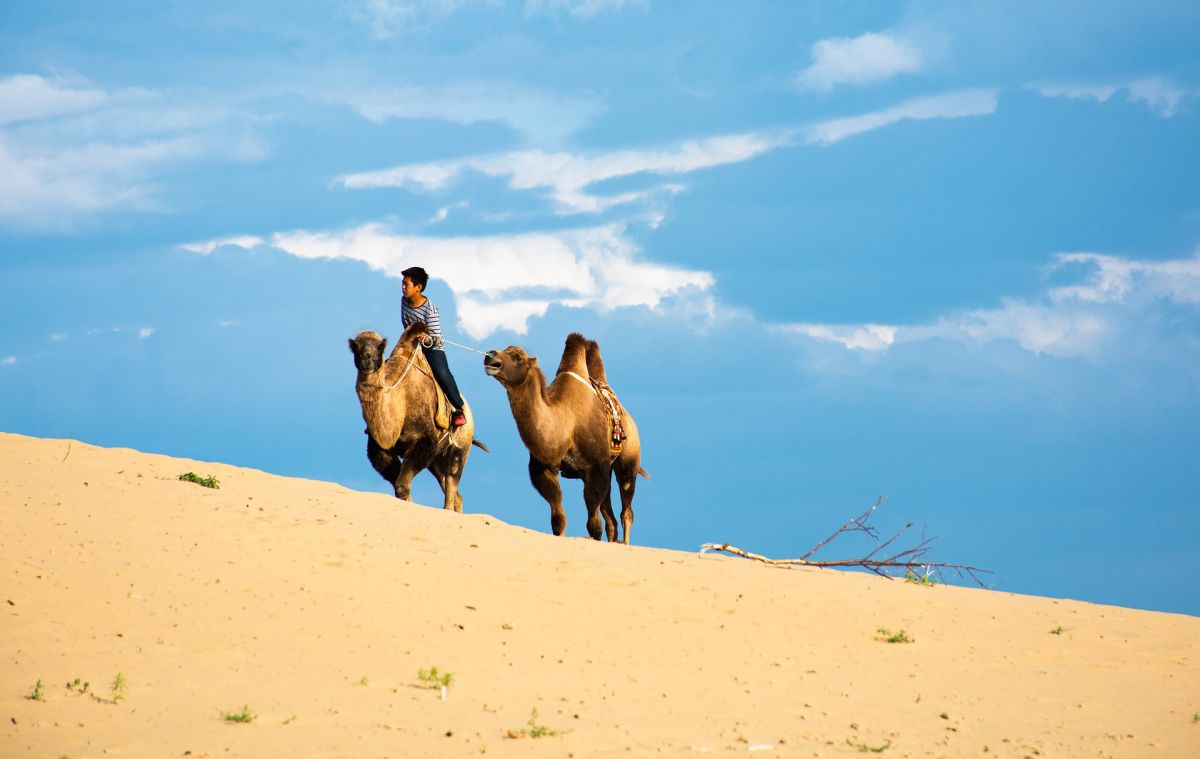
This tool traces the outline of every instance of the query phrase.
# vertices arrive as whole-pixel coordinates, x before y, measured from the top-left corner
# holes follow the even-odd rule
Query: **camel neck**
[[[564,446],[566,439],[562,425],[556,420],[547,396],[544,376],[539,369],[531,370],[522,384],[506,389],[520,436],[534,458],[543,461],[555,460],[555,452]]]

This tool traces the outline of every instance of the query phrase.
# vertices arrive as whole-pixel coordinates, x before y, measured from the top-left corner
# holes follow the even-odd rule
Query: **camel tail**
[[[490,452],[488,446],[481,441],[477,439],[473,439],[472,444],[480,448],[485,452]]]
[[[650,474],[643,468],[640,465],[636,473],[640,475],[644,478],[649,479],[651,478]]]

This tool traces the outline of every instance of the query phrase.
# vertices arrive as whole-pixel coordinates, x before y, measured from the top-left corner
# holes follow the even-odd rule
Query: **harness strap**
[[[595,394],[599,395],[599,391],[595,387],[591,381],[572,371],[566,371],[562,373],[566,374],[574,378],[585,385]]]

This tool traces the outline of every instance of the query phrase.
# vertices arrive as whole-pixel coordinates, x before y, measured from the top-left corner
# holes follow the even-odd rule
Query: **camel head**
[[[355,364],[360,374],[369,374],[376,371],[382,366],[384,359],[384,353],[388,340],[375,332],[367,330],[359,333],[355,338],[349,339],[349,347],[355,358]]]
[[[510,346],[503,350],[493,350],[484,355],[484,371],[490,376],[495,377],[505,388],[518,386],[525,382],[531,371],[537,367],[537,358],[529,356],[525,350],[518,346]]]

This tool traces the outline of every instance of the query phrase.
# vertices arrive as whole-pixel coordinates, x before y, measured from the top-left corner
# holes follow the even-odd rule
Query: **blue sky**
[[[521,344],[553,365],[570,330],[601,341],[613,384],[640,424],[650,479],[639,487],[634,543],[690,550],[713,540],[776,556],[797,556],[880,495],[890,496],[879,522],[885,531],[912,520],[938,537],[934,559],[992,568],[995,589],[1200,614],[1197,492],[1200,484],[1200,6],[1185,2],[1090,3],[922,2],[666,3],[652,0],[348,0],[326,3],[5,3],[0,20],[0,429],[226,462],[386,492],[367,462],[347,338],[368,327],[393,337],[400,331],[400,269],[424,265],[451,339],[484,348]],[[548,531],[548,510],[525,479],[525,455],[499,385],[482,373],[478,355],[451,349],[451,365],[494,452],[472,456],[463,485],[467,509]],[[568,535],[585,535],[581,494],[567,487]],[[432,477],[421,476],[413,497],[440,503]],[[826,549],[829,559],[866,550],[850,539]]]

